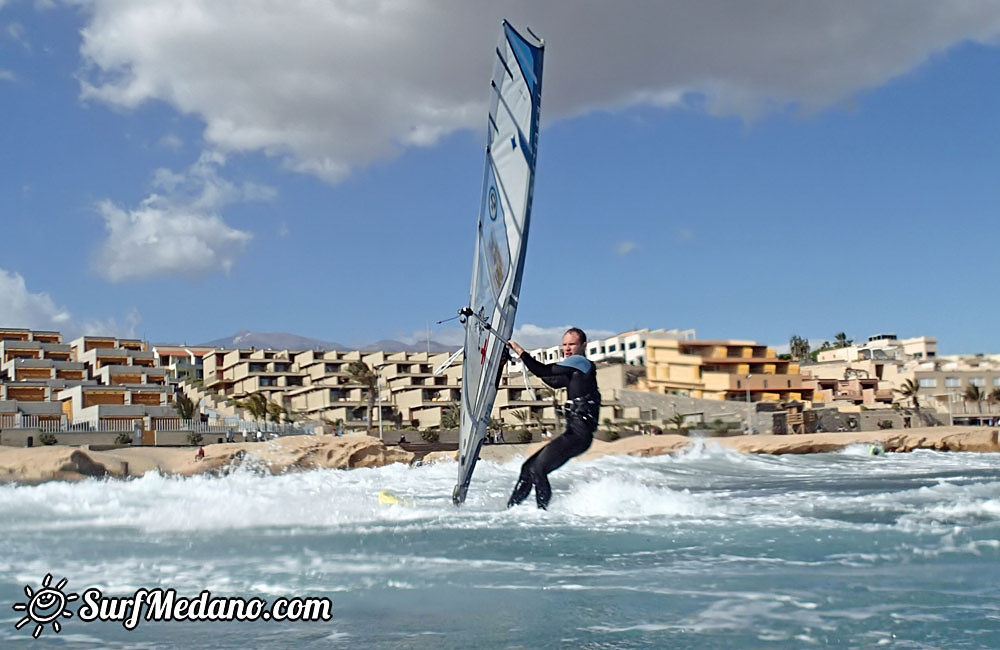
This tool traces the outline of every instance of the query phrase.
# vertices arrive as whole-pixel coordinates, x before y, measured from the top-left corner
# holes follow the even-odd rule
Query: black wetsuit
[[[597,426],[601,399],[596,382],[596,366],[582,355],[574,355],[554,364],[542,364],[525,352],[520,358],[527,368],[551,388],[567,388],[568,400],[564,409],[567,427],[565,432],[555,438],[523,464],[520,476],[508,503],[508,507],[521,503],[530,493],[534,486],[538,508],[546,509],[551,495],[551,489],[547,475],[561,466],[571,458],[585,452],[590,446]]]

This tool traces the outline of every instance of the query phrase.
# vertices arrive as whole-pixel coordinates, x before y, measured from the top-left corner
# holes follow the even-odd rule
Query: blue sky
[[[355,346],[381,338],[459,340],[456,323],[434,324],[455,314],[468,295],[482,168],[488,79],[501,17],[532,28],[548,43],[535,199],[516,335],[529,345],[553,344],[570,323],[600,335],[639,327],[696,329],[700,338],[742,338],[782,347],[793,333],[819,342],[843,331],[856,340],[880,332],[937,337],[941,353],[1000,352],[995,333],[1000,307],[991,290],[998,265],[1000,186],[1000,3],[996,2],[665,2],[530,2],[342,2],[202,0],[0,0],[0,220],[4,232],[0,272],[0,325],[197,343],[242,331],[285,331]]]

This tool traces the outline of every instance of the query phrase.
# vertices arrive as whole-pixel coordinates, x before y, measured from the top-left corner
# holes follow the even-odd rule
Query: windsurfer
[[[508,507],[520,504],[530,493],[534,486],[537,506],[542,509],[547,508],[552,493],[547,475],[560,467],[571,458],[581,454],[590,447],[598,422],[601,399],[596,380],[596,366],[584,356],[587,339],[584,331],[574,327],[566,331],[562,339],[563,360],[554,364],[545,364],[536,360],[514,341],[509,341],[509,346],[531,372],[552,388],[566,388],[568,400],[564,409],[567,426],[566,430],[533,455],[523,464],[520,475],[508,503]]]

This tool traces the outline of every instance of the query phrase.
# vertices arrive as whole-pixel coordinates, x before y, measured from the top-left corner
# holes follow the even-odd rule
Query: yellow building
[[[779,359],[774,350],[752,341],[730,340],[705,340],[649,339],[647,343],[646,387],[653,392],[682,395],[706,399],[745,401],[765,401],[812,400],[812,391],[804,387],[797,362]]]

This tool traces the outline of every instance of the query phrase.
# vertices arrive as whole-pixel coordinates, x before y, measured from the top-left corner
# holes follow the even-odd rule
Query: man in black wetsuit
[[[595,364],[585,358],[586,334],[578,328],[571,328],[563,335],[562,344],[563,360],[554,364],[544,364],[536,360],[513,340],[509,346],[531,372],[552,388],[566,388],[568,400],[564,409],[567,427],[565,432],[555,438],[523,464],[520,475],[508,503],[508,507],[520,504],[530,493],[534,486],[537,506],[542,509],[546,509],[551,496],[551,489],[547,475],[561,466],[571,458],[585,452],[590,446],[597,426],[601,399],[597,385]]]

